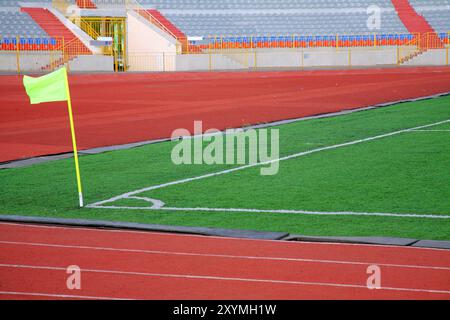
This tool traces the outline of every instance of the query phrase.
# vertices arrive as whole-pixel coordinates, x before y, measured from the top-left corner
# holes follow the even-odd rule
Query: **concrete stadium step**
[[[151,15],[157,20],[174,35],[177,39],[180,38],[186,38],[186,35],[163,15],[157,10],[153,9],[150,9],[146,11]]]
[[[61,49],[64,53],[63,57],[59,58],[52,63],[42,67],[41,70],[46,71],[51,71],[54,67],[58,67],[68,62],[76,57],[80,54],[93,54],[76,35],[70,30],[51,12],[45,8],[40,8],[22,7],[21,11],[26,13],[51,37],[64,39],[64,45],[60,43]]]
[[[439,37],[437,33],[424,17],[416,12],[414,8],[408,0],[391,0],[392,3],[400,19],[410,33],[418,34],[418,39],[411,44],[417,46],[417,50],[407,56],[400,59],[400,64],[410,64],[428,50],[431,49],[439,49],[444,48],[444,44]]]
[[[66,44],[68,44],[67,51],[74,53],[91,53],[89,49],[79,40],[77,36],[64,25],[55,15],[45,8],[40,8],[22,7],[21,11],[26,13],[51,37],[63,37]]]
[[[410,33],[431,33],[435,32],[435,31],[424,17],[418,14],[408,0],[391,0],[398,15],[400,19]]]
[[[443,43],[440,39],[437,33],[429,23],[422,15],[418,14],[414,8],[408,0],[391,0],[400,19],[410,33],[420,34],[420,37],[418,45],[420,49],[430,49],[430,45],[434,49],[439,49],[444,47]]]
[[[76,3],[79,8],[84,9],[95,9],[98,7],[90,0],[76,0]]]

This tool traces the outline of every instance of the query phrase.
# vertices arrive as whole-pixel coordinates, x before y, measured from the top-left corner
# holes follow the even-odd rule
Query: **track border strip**
[[[243,127],[240,129],[253,129],[268,128],[281,125],[314,119],[318,119],[335,117],[380,108],[387,107],[398,104],[434,99],[450,95],[450,91],[433,95],[407,99],[384,103],[377,104],[358,108],[348,109],[337,112],[319,114],[311,116],[274,121],[271,122]],[[0,162],[0,170],[5,169],[18,168],[31,166],[37,164],[74,157],[72,152],[68,152],[66,153],[50,154],[42,155],[35,157],[2,162]],[[79,155],[92,155],[121,150],[125,150],[157,143],[167,142],[172,140],[169,138],[163,138],[161,139],[157,139],[131,143],[110,146],[79,150]],[[201,134],[203,135],[191,136],[194,138],[208,135]],[[220,131],[214,134],[224,133],[226,131]]]

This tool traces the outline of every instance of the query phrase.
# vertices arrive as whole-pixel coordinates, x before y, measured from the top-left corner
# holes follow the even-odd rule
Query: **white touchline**
[[[133,253],[151,254],[158,255],[169,255],[182,256],[203,257],[231,259],[254,260],[281,261],[284,262],[302,262],[328,264],[359,265],[367,266],[370,265],[376,265],[385,267],[400,268],[423,269],[443,270],[450,271],[450,267],[440,266],[411,265],[403,264],[396,264],[372,262],[334,260],[299,258],[276,257],[260,256],[252,256],[234,255],[220,254],[202,253],[188,252],[166,251],[154,250],[136,249],[101,247],[89,246],[67,245],[43,243],[34,243],[10,241],[0,241],[0,244],[13,245],[33,246],[38,247],[48,247],[72,249],[91,250]]]
[[[418,132],[450,132],[450,130],[439,130],[435,129],[437,130],[413,130],[411,131]]]
[[[446,215],[417,214],[407,213],[403,214],[399,213],[377,213],[355,212],[323,212],[300,210],[272,210],[229,208],[180,208],[159,206],[163,204],[160,200],[134,196],[141,193],[176,185],[218,176],[250,168],[270,164],[275,162],[288,160],[304,156],[323,151],[335,149],[393,136],[404,133],[432,127],[450,122],[450,119],[434,123],[396,131],[366,138],[311,150],[297,153],[273,160],[252,164],[242,166],[217,172],[206,174],[200,176],[183,179],[165,183],[136,190],[126,193],[104,200],[87,205],[86,208],[109,209],[153,210],[180,211],[214,211],[237,212],[272,213],[288,213],[318,215],[348,215],[371,216],[383,216],[402,217],[421,218],[444,219],[449,219],[450,216]],[[150,202],[154,205],[150,207],[105,206],[103,205],[127,198],[133,198]]]
[[[266,283],[273,284],[300,285],[338,287],[367,289],[367,285],[329,283],[325,282],[312,282],[287,280],[265,279],[249,278],[227,277],[201,275],[179,274],[152,273],[114,270],[92,269],[83,269],[83,273],[98,273],[120,275],[128,275],[150,277],[156,277],[175,278],[199,280],[225,281],[242,282]],[[40,270],[50,270],[55,271],[66,270],[66,268],[49,266],[19,265],[21,264],[0,264],[0,268],[16,268]],[[410,288],[383,287],[379,290],[397,291],[420,292],[431,293],[450,294],[450,291],[441,290]]]
[[[153,210],[176,211],[193,211],[216,212],[232,212],[239,213],[237,212],[252,213],[267,213],[290,214],[315,215],[337,215],[360,216],[385,216],[392,217],[415,218],[444,219],[450,219],[450,215],[415,214],[409,213],[379,213],[371,212],[373,213],[365,212],[327,212],[309,211],[297,210],[263,209],[230,208],[200,208],[202,207],[194,208],[168,207],[154,208],[156,207],[139,207],[117,206],[94,206],[90,208],[109,209],[143,210]]]

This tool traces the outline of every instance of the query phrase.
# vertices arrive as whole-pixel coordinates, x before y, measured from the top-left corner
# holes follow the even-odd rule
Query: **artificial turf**
[[[287,209],[321,211],[350,211],[450,215],[450,166],[449,123],[428,129],[443,130],[410,132],[360,144],[321,152],[290,160],[280,162],[279,174],[272,176],[261,176],[257,167],[215,177],[155,190],[141,195],[163,200],[168,206],[181,207]],[[444,240],[450,240],[450,219],[360,216],[318,216],[294,214],[263,213],[156,211],[143,210],[77,208],[77,197],[72,158],[16,169],[0,170],[0,214],[8,214],[123,221],[188,226],[201,226],[287,232],[308,235],[349,236],[388,236]],[[450,96],[440,98],[402,104],[330,118],[308,120],[275,127],[280,130],[280,157],[313,149],[450,119]],[[166,142],[132,149],[80,157],[86,202],[91,203],[137,189],[234,167],[229,165],[174,165],[171,160],[171,150],[177,142]],[[131,199],[114,202],[114,205],[139,207],[145,204]]]

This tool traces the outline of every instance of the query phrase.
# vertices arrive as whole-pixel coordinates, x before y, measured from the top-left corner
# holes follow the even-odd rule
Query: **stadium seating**
[[[383,11],[383,22],[378,32],[389,33],[403,33],[407,31],[397,15],[390,0],[342,0],[338,8],[336,8],[336,1],[324,0],[313,1],[303,0],[235,0],[231,1],[211,0],[140,0],[145,7],[159,9],[168,19],[189,36],[226,35],[232,34],[239,35],[281,35],[296,34],[309,35],[354,34],[368,34],[374,31],[367,28],[367,8],[372,5],[378,5]]]
[[[331,13],[256,13],[244,14],[246,13],[222,14],[166,14],[166,17],[187,34],[190,36],[225,35],[233,34],[236,35],[286,35],[290,34],[315,35],[350,34],[367,34],[375,32],[367,29],[367,21],[368,15],[364,12],[344,12],[339,14]],[[403,33],[407,31],[394,12],[384,14],[381,33]]]
[[[288,46],[292,44],[315,45],[372,45],[374,41],[373,34],[378,33],[376,40],[378,44],[401,44],[408,39],[411,31],[407,29],[394,8],[391,0],[254,0],[137,0],[145,8],[163,22],[166,27],[181,38],[188,36],[195,37],[213,38],[220,35],[223,42],[234,42],[233,46],[246,47],[251,41],[250,36],[264,46],[272,46],[278,42],[282,46]],[[21,0],[5,0],[1,2],[0,21],[0,36],[16,35],[46,37],[46,32],[28,16],[18,10]],[[424,16],[441,38],[448,42],[450,0],[409,0],[417,12]],[[379,6],[382,11],[381,30],[369,30],[367,26],[367,8],[373,5]],[[77,4],[81,7],[94,8],[96,0],[69,0]],[[26,0],[26,3],[51,5],[51,0]],[[106,0],[98,2],[104,4]],[[347,39],[345,35],[352,35]]]
[[[8,11],[0,11],[0,35],[5,36],[20,35],[24,36],[28,36],[43,37],[48,36],[46,32],[27,14],[16,10],[12,10]]]
[[[20,8],[22,9],[11,7],[7,8],[3,7],[0,13],[0,48],[3,50],[27,50],[38,51],[53,50],[57,48],[61,48],[64,43],[65,48],[68,52],[69,56],[78,53],[89,54],[90,52],[88,48],[84,46],[82,42],[57,19],[48,10],[40,8]],[[7,4],[14,4],[13,0]]]
[[[92,0],[76,0],[76,3],[79,8],[88,9],[95,9],[97,8],[95,4]]]
[[[246,9],[246,10],[251,9],[261,10],[268,9],[325,9],[336,8],[336,0],[317,0],[313,1],[309,0],[231,0],[227,1],[219,0],[138,0],[141,4],[163,10],[220,10],[235,9],[239,10]],[[343,8],[366,8],[371,5],[377,5],[385,8],[392,7],[391,0],[340,0],[341,6]]]
[[[33,4],[40,5],[38,4],[48,5],[52,3],[52,0],[2,0],[1,3],[1,7],[12,7],[16,8],[20,7],[21,2],[22,3]]]
[[[450,13],[450,0],[429,0],[425,1],[417,0],[410,0],[410,3],[414,6],[415,10],[425,18],[430,24],[436,32],[441,33],[446,33],[450,31],[449,21]]]

